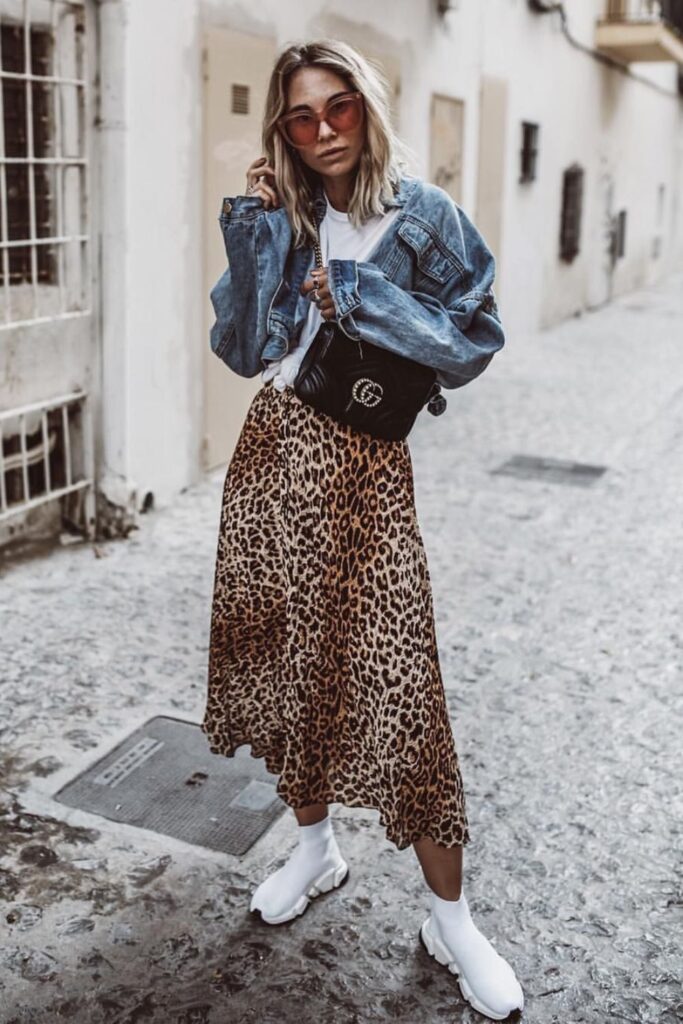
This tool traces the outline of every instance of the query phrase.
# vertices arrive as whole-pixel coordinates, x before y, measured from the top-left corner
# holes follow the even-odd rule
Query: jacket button
[[[222,206],[222,212],[225,214],[229,214],[232,209],[232,203],[228,199],[224,199]]]

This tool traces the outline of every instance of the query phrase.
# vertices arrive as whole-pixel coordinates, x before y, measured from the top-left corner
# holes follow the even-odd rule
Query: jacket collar
[[[383,203],[385,210],[404,206],[412,192],[418,184],[420,179],[414,176],[402,175],[399,180],[398,187],[392,198]],[[325,214],[326,210],[327,201],[325,197],[322,181],[318,181],[315,186],[314,191],[313,205],[316,218],[316,223],[319,224]]]

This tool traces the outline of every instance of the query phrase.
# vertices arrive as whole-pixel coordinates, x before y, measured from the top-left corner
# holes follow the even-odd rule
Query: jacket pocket
[[[457,273],[464,278],[464,269],[460,261],[448,248],[435,232],[427,226],[413,219],[407,218],[398,227],[398,234],[412,251],[415,263],[415,289],[438,294],[446,283]]]

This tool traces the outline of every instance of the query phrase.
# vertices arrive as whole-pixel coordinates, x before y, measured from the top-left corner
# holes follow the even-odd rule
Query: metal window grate
[[[3,4],[0,29],[0,328],[84,315],[90,312],[89,243],[87,224],[88,167],[86,129],[85,0],[16,0]]]
[[[3,102],[5,147],[7,158],[25,158],[28,151],[27,118],[27,92],[25,84],[19,78],[6,80],[3,84]],[[10,240],[21,240],[30,237],[30,221],[29,166],[25,163],[14,163],[6,166],[8,235]],[[33,109],[33,144],[37,156],[47,155],[50,143],[49,92],[43,83],[35,81],[30,84]],[[37,164],[33,169],[33,176],[36,212],[36,233],[40,236],[52,236],[52,205],[47,168]],[[10,71],[20,73],[24,71],[25,43],[23,26],[3,24],[0,31],[0,50],[3,66]],[[42,76],[50,74],[50,33],[32,28],[30,37],[31,65]],[[31,252],[27,246],[16,246],[8,250],[10,283],[15,284],[22,281],[31,281]],[[38,281],[53,283],[55,279],[54,250],[42,244],[37,250]],[[0,266],[0,283],[5,275]]]
[[[91,464],[89,417],[86,408],[87,394],[81,391],[0,413],[0,523],[17,513],[68,495],[82,497],[81,524],[88,534],[92,520],[93,482],[84,469]]]
[[[244,115],[249,114],[249,86],[244,85],[232,84],[232,113]]]

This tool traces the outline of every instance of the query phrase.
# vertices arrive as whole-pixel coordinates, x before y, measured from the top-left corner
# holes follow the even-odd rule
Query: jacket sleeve
[[[260,353],[267,339],[267,322],[271,301],[282,276],[291,233],[287,217],[282,210],[266,211],[261,196],[234,196],[223,199],[219,221],[223,236],[228,265],[209,293],[216,320],[210,331],[210,344],[213,352],[233,371],[245,377],[253,377],[263,369]]]
[[[505,340],[492,287],[495,274],[495,260],[478,231],[460,208],[443,192],[444,200],[439,203],[434,225],[419,223],[416,236],[427,240],[420,251],[408,245],[405,258],[413,258],[413,282],[421,268],[429,274],[429,253],[434,253],[435,265],[446,280],[434,288],[437,294],[403,288],[392,282],[376,264],[348,259],[330,259],[328,267],[328,284],[337,312],[336,317],[342,329],[351,337],[364,339],[379,346],[395,350],[437,370],[437,381],[447,389],[463,386],[481,374]]]

